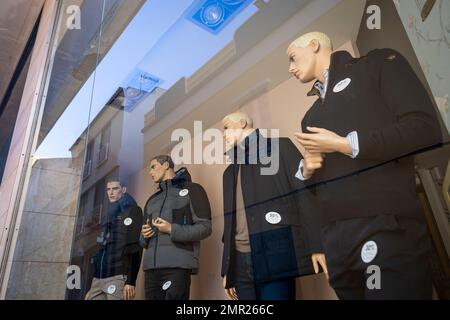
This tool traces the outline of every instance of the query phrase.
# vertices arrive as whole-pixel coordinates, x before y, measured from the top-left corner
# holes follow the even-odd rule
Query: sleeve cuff
[[[180,225],[173,223],[172,223],[171,227],[172,229],[170,235],[170,239],[173,241],[177,241],[177,237],[179,232]]]
[[[307,180],[307,178],[306,180],[302,173],[303,165],[304,165],[304,161],[302,158],[299,163],[298,170],[295,175],[296,178],[303,181]]]
[[[352,153],[353,154],[349,155],[352,159],[356,158],[359,153],[359,146],[358,135],[357,131],[351,131],[346,137],[352,149]]]

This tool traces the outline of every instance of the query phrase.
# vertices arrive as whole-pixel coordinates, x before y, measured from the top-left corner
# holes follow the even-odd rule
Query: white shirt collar
[[[317,81],[316,82],[314,85],[314,87],[318,90],[319,90],[321,98],[324,99],[327,90],[329,74],[329,69],[325,69],[323,73],[324,81],[323,85],[321,82]]]

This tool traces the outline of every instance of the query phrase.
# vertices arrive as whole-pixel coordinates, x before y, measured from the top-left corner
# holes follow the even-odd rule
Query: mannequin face
[[[169,166],[168,162],[164,162],[162,165],[155,159],[153,159],[150,163],[150,167],[149,174],[154,182],[158,183],[164,180],[166,176],[167,171],[168,173]]]
[[[231,146],[235,146],[245,138],[244,135],[244,128],[245,128],[247,124],[245,120],[241,119],[239,122],[235,122],[227,118],[223,120],[223,129],[224,129],[223,133],[226,143]]]
[[[111,181],[113,182],[108,182],[107,185],[106,189],[108,198],[111,203],[113,203],[119,200],[123,195],[126,191],[126,188],[121,186],[119,182],[117,181]]]
[[[292,75],[303,83],[307,83],[316,79],[315,73],[317,56],[318,46],[319,45],[316,40],[312,40],[310,44],[307,47],[303,48],[294,47],[294,46],[289,47],[287,52],[289,59],[289,71]]]

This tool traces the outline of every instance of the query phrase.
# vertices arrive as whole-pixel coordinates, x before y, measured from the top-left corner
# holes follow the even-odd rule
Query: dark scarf
[[[103,224],[106,225],[110,224],[116,217],[126,210],[131,207],[137,206],[137,204],[133,197],[127,193],[124,193],[122,197],[117,201],[113,203],[109,203],[107,214],[104,220]]]

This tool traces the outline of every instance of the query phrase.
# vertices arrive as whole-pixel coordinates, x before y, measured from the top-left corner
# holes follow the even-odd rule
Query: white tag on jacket
[[[131,225],[132,221],[132,219],[128,217],[128,219],[127,217],[124,221],[124,225],[128,226]]]
[[[108,286],[107,290],[108,294],[112,294],[115,293],[116,289],[116,286],[112,284],[113,285]]]
[[[334,86],[333,91],[335,93],[337,93],[343,90],[350,84],[351,80],[350,78],[345,78],[347,79],[342,80],[339,82]]]
[[[167,290],[171,285],[172,284],[171,281],[168,281],[164,283],[162,287],[163,290]]]
[[[281,222],[281,217],[279,213],[275,212],[268,212],[265,216],[266,221],[270,223],[271,224],[277,224]]]
[[[377,244],[373,241],[367,241],[363,246],[361,250],[361,259],[366,263],[370,263],[376,256],[378,251]]]
[[[188,189],[182,189],[179,193],[179,195],[183,197],[187,195],[188,195],[189,191]]]

